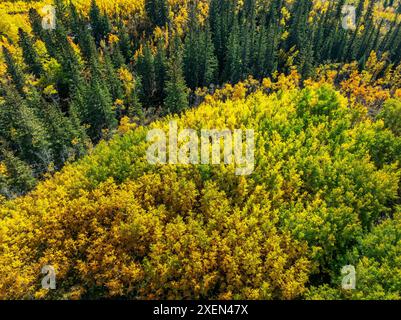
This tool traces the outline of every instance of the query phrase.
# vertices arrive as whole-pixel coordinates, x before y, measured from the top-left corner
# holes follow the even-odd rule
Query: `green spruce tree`
[[[182,63],[180,43],[179,37],[175,36],[172,46],[170,50],[170,55],[168,63],[167,75],[167,79],[165,87],[165,100],[164,104],[166,112],[176,113],[180,112],[185,109],[188,105],[188,89],[185,82],[182,69]]]
[[[156,81],[154,58],[150,48],[147,43],[143,48],[143,52],[138,58],[136,66],[137,71],[141,79],[142,86],[141,101],[144,107],[150,107],[155,105]]]
[[[31,37],[24,31],[20,28],[19,31],[19,43],[22,49],[24,61],[28,67],[28,70],[38,78],[39,78],[43,71],[43,67],[39,57],[33,45],[33,42]]]
[[[12,81],[18,91],[20,95],[25,95],[24,90],[25,81],[25,77],[20,67],[17,65],[10,52],[7,48],[3,46],[3,53],[7,69],[7,73],[11,76]]]

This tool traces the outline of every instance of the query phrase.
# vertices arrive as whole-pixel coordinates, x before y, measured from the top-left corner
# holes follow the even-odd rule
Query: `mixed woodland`
[[[0,2],[0,299],[89,299],[112,298],[143,299],[401,299],[401,2],[397,0],[312,0],[78,0],[26,1]],[[255,169],[249,176],[236,176],[234,165],[151,165],[146,161],[147,133],[154,128],[167,128],[173,119],[181,129],[253,129],[255,133]],[[53,265],[57,273],[57,290],[41,288],[42,266]],[[356,270],[356,289],[343,290],[341,268],[352,264]],[[49,18],[44,6],[55,6],[55,29],[43,28],[43,20]],[[354,6],[356,18],[348,28],[344,28],[344,6]]]

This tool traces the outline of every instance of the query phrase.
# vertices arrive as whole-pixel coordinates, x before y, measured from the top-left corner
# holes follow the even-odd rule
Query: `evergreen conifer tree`
[[[89,14],[92,31],[94,37],[97,45],[98,43],[98,46],[101,40],[106,38],[107,34],[111,32],[111,28],[109,19],[107,15],[108,14],[102,14],[102,13],[96,2],[96,0],[91,0],[91,4]]]
[[[154,58],[149,45],[145,44],[143,48],[143,53],[138,57],[137,66],[137,70],[140,76],[142,85],[141,101],[144,106],[153,106],[155,103],[155,96],[156,88],[155,71]]]
[[[10,52],[7,48],[3,46],[3,53],[8,74],[11,76],[12,81],[19,93],[19,94],[23,95],[25,94],[24,92],[25,78],[23,73],[19,66],[16,63]]]
[[[156,90],[155,94],[156,100],[156,105],[160,106],[163,104],[165,97],[164,89],[165,85],[167,68],[167,59],[165,45],[163,40],[159,40],[157,47],[157,52],[154,59],[155,80],[156,84]]]
[[[172,46],[168,63],[167,75],[167,79],[165,87],[165,103],[164,103],[166,110],[170,112],[177,113],[185,109],[188,105],[188,89],[186,86],[183,74],[182,67],[182,61],[180,49],[180,41],[178,36],[175,36]]]
[[[241,80],[242,72],[241,74],[242,66],[241,57],[240,34],[238,21],[237,16],[234,21],[234,24],[229,37],[226,56],[225,63],[225,69],[224,74],[223,81],[228,81],[232,83],[236,83]]]
[[[49,163],[53,160],[51,154],[50,145],[45,126],[41,119],[36,115],[34,110],[28,106],[27,102],[12,86],[6,85],[1,90],[4,98],[4,102],[0,109],[0,137],[8,142],[9,146],[20,159],[36,166],[36,169],[39,173],[45,171]]]
[[[43,68],[39,57],[33,45],[33,43],[31,37],[24,31],[20,28],[19,31],[19,43],[22,49],[23,55],[24,60],[28,67],[28,70],[34,74],[38,79],[43,71]]]
[[[168,4],[167,0],[145,0],[145,6],[146,12],[149,18],[153,25],[161,27],[163,27],[167,24],[168,20]]]
[[[1,145],[0,150],[0,159],[2,163],[6,165],[7,175],[0,175],[0,194],[8,198],[21,195],[32,189],[36,183],[36,178],[34,177],[34,173],[30,166],[25,162],[18,158],[12,151],[5,149]]]

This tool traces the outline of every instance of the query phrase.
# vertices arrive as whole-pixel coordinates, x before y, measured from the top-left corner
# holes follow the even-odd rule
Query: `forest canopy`
[[[140,299],[401,299],[401,3],[396,0],[323,1],[319,0],[91,0],[5,1],[0,6],[0,299],[92,299],[115,298]],[[149,146],[147,135],[152,129],[168,130],[170,121],[176,121],[179,129],[253,130],[255,137],[254,170],[247,176],[236,175],[234,164],[150,164],[146,157]],[[41,268],[49,264],[56,270],[57,290],[48,290],[41,287]],[[349,291],[342,286],[343,266],[354,266],[357,286]],[[44,6],[51,4],[54,9],[54,28],[43,28]],[[353,6],[356,19],[345,29],[344,6]]]
[[[401,139],[380,120],[373,122],[358,111],[347,107],[347,99],[326,84],[267,93],[265,88],[258,89],[246,98],[234,96],[240,85],[233,88],[233,96],[224,102],[211,96],[207,102],[177,118],[179,128],[212,128],[246,126],[256,131],[256,168],[250,176],[235,176],[234,166],[192,165],[149,165],[146,161],[146,131],[152,128],[167,128],[169,119],[153,123],[149,127],[119,128],[123,133],[97,146],[91,155],[65,168],[25,197],[4,203],[2,207],[0,268],[5,276],[0,279],[1,298],[100,298],[122,296],[134,298],[204,298],[291,299],[303,297],[322,298],[399,298],[399,291],[400,212],[396,205],[401,173],[399,167]],[[37,271],[43,264],[51,264],[57,269],[58,289],[53,292],[41,289]],[[351,295],[340,288],[341,266],[353,263],[358,271],[358,287]],[[391,147],[382,154],[384,142]],[[379,151],[385,161],[376,157]],[[287,86],[293,79],[286,78]]]

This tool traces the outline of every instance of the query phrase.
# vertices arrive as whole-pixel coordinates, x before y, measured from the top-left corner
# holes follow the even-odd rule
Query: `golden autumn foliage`
[[[369,250],[376,238],[368,232],[374,225],[380,235],[380,222],[384,219],[383,228],[390,228],[385,218],[391,216],[391,203],[397,199],[400,182],[400,138],[386,127],[386,118],[374,122],[354,110],[348,99],[327,84],[310,83],[302,90],[298,88],[299,75],[293,73],[289,76],[278,76],[276,81],[266,79],[259,88],[252,81],[227,87],[206,98],[202,105],[183,114],[153,122],[148,127],[130,125],[128,118],[123,118],[118,135],[108,142],[102,142],[85,158],[64,168],[28,195],[0,204],[0,299],[24,298],[63,299],[124,297],[134,299],[187,299],[191,298],[248,299],[266,299],[325,298],[334,293],[339,295],[336,282],[342,264],[350,254],[361,271],[363,266],[380,267],[380,260],[373,262],[375,256]],[[146,133],[153,128],[167,129],[171,119],[177,120],[179,128],[254,129],[256,142],[254,173],[248,176],[235,176],[234,165],[150,165],[146,159]],[[56,269],[57,290],[41,290],[41,267],[50,264]],[[321,273],[331,276],[333,286],[314,287],[312,276]],[[390,267],[401,244],[394,242],[386,261]],[[392,293],[391,285],[378,276],[374,281]],[[355,239],[363,238],[364,251],[358,256]],[[370,287],[364,286],[354,294],[364,297]],[[365,282],[369,275],[365,272],[360,280]],[[387,143],[391,148],[382,148]]]
[[[22,49],[17,29],[30,30],[27,14],[30,7],[39,10],[54,0],[10,1],[0,2],[0,47],[6,48],[4,57],[0,54],[1,108],[8,111],[2,118],[3,135],[0,144],[31,156],[37,153],[34,148],[46,151],[38,156],[42,162],[23,162],[11,152],[2,152],[0,162],[0,299],[401,299],[401,64],[392,63],[397,50],[382,51],[379,46],[356,46],[380,37],[400,15],[378,2],[372,7],[372,17],[359,24],[354,36],[350,36],[350,56],[344,60],[330,57],[313,60],[313,55],[326,46],[303,48],[292,43],[297,32],[296,0],[285,0],[277,20],[269,14],[273,28],[259,28],[266,22],[257,15],[248,33],[245,13],[246,1],[235,1],[233,18],[243,20],[238,34],[226,28],[224,20],[208,21],[210,0],[199,0],[193,13],[190,0],[167,0],[167,23],[156,23],[144,0],[96,0],[99,9],[109,20],[98,33],[95,29],[97,18],[82,19],[82,31],[87,29],[94,48],[86,48],[78,32],[59,30],[56,38],[35,35],[31,40],[32,51]],[[150,165],[146,156],[149,145],[145,138],[152,128],[167,132],[171,120],[176,120],[179,129],[255,130],[255,167],[249,176],[237,176],[234,164],[206,165]],[[211,31],[210,44],[202,47],[221,51],[216,59],[205,60],[204,66],[214,65],[221,74],[192,86],[187,81],[196,75],[188,61],[175,69],[183,73],[183,89],[188,92],[181,107],[168,110],[182,113],[159,118],[166,107],[166,83],[175,83],[173,55],[191,57],[202,48],[187,41],[192,13],[196,14],[200,27]],[[301,31],[313,39],[329,17],[324,15],[335,8],[329,1],[314,0]],[[341,289],[341,268],[349,263],[356,267],[357,288],[351,292]],[[42,267],[47,265],[55,267],[57,288],[49,291],[42,288]],[[55,144],[60,150],[46,165],[37,187],[34,175]],[[246,70],[266,68],[266,64],[250,63],[257,55],[272,62],[271,70],[252,76]],[[231,56],[242,76],[224,78],[226,61]],[[257,44],[255,34],[264,35],[270,47],[257,53],[247,43]],[[72,0],[80,14],[88,18],[91,2],[87,0]],[[11,89],[18,84],[18,71],[11,62],[21,69],[23,86],[13,95]],[[270,1],[256,0],[256,12],[270,8]],[[15,123],[24,125],[8,127],[11,111],[25,110],[15,114]],[[95,148],[83,136],[93,128]],[[311,59],[310,72],[304,72],[301,61]],[[366,21],[380,27],[360,38],[369,27]],[[49,116],[42,124],[33,120],[36,114]],[[57,43],[66,44],[52,53],[52,46]],[[333,41],[323,31],[321,40]],[[69,19],[73,11],[66,11],[63,19]],[[42,69],[35,76],[32,66]],[[173,40],[177,42],[177,54],[173,49]],[[58,133],[62,139],[49,139]],[[398,31],[388,38],[398,38]],[[361,55],[352,56],[355,48]],[[46,110],[50,104],[58,109]],[[62,121],[65,114],[71,122]]]
[[[7,1],[0,3],[0,30],[9,36],[13,39],[18,39],[18,28],[27,29],[29,25],[28,20],[27,13],[30,8],[34,8],[40,12],[44,6],[55,3],[53,0],[41,0],[36,2],[18,1]],[[97,4],[102,11],[106,12],[110,15],[121,15],[127,19],[132,17],[144,19],[146,15],[145,10],[145,0],[96,0]],[[169,0],[169,16],[176,30],[181,34],[188,20],[188,7],[187,9],[188,0]],[[91,1],[85,0],[72,0],[72,2],[80,12],[86,14],[89,12]],[[209,0],[200,0],[198,4],[200,22],[207,17]]]

